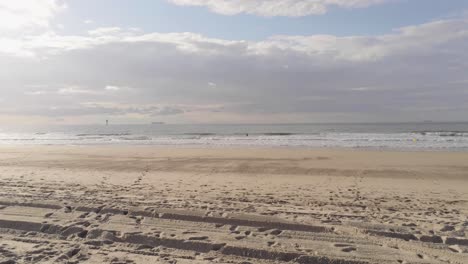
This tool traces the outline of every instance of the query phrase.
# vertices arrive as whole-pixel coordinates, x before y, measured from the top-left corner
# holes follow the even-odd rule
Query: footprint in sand
[[[358,249],[354,247],[344,247],[346,248],[342,248],[341,251],[346,252],[350,252],[355,251]]]
[[[144,220],[144,217],[142,216],[128,216],[131,218],[135,220],[136,224],[141,224],[142,220]]]
[[[448,248],[448,249],[453,252],[458,253],[463,253],[463,251],[460,247],[459,245],[453,245]]]
[[[442,232],[447,232],[454,231],[455,229],[455,227],[451,225],[447,225],[443,226],[440,230]]]
[[[349,252],[356,251],[357,249],[357,248],[349,244],[344,244],[338,243],[333,245],[336,247],[341,248],[342,248],[341,251],[345,252]]]
[[[49,212],[51,213],[47,213],[43,216],[46,218],[48,218],[53,215],[53,212]]]
[[[189,237],[188,240],[207,240],[210,238],[207,236],[192,236],[194,237]]]
[[[275,236],[279,235],[284,231],[276,229],[274,231],[273,229],[270,233],[270,234]]]
[[[67,205],[68,206],[66,206],[63,208],[65,213],[71,213],[72,209],[72,207]]]
[[[271,247],[277,245],[277,242],[273,241],[268,241],[267,244],[270,248]]]

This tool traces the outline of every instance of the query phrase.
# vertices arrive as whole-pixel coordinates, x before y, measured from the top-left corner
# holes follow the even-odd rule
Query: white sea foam
[[[191,145],[211,147],[236,146],[305,147],[335,147],[358,148],[384,148],[416,150],[468,150],[468,132],[451,132],[422,132],[386,133],[339,132],[303,133],[262,133],[246,134],[234,133],[230,134],[200,133],[160,134],[154,133],[136,134],[128,133],[73,133],[69,132],[53,133],[0,133],[0,144],[21,145],[107,145],[111,144],[120,145],[149,145],[180,146]]]

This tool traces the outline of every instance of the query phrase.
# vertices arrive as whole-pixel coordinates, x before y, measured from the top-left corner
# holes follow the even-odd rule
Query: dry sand
[[[147,147],[0,147],[0,263],[276,263],[331,263],[346,264],[369,263],[468,263],[468,153],[363,151],[242,148],[204,149]]]

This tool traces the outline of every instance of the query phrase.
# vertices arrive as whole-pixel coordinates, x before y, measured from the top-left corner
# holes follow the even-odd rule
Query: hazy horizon
[[[15,124],[19,126],[19,127],[24,126],[40,127],[43,126],[134,126],[157,125],[182,125],[186,126],[195,125],[193,126],[202,125],[214,125],[227,126],[231,125],[240,126],[244,125],[247,126],[265,125],[269,126],[282,125],[348,125],[358,124],[359,125],[377,125],[381,124],[385,125],[398,124],[462,124],[468,124],[468,121],[444,121],[430,120],[408,121],[395,121],[381,122],[377,121],[373,122],[309,122],[300,122],[278,123],[265,123],[260,122],[256,123],[192,123],[174,123],[158,121],[154,121],[135,123],[112,123],[112,119],[108,121],[110,122],[106,124],[106,120],[101,120],[104,122],[96,123],[78,123],[72,124],[68,123],[60,124],[52,124],[48,123],[40,124]],[[8,125],[12,127],[16,126],[13,123]]]

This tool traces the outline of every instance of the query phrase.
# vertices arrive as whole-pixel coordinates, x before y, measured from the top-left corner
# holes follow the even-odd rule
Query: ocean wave
[[[276,132],[262,132],[245,134],[237,132],[228,134],[200,133],[186,133],[150,134],[145,131],[138,133],[75,133],[50,133],[42,135],[22,133],[0,133],[0,144],[65,145],[81,145],[118,144],[162,145],[183,146],[187,145],[212,146],[254,146],[309,147],[338,147],[361,148],[386,148],[409,149],[468,149],[468,132],[460,131],[440,131],[416,132],[394,133],[359,133],[337,132],[304,133]]]
[[[213,133],[185,133],[182,135],[193,136],[213,136],[217,134]]]
[[[152,137],[146,136],[135,136],[131,137],[119,137],[119,140],[132,141],[147,141],[152,140]]]
[[[98,136],[102,137],[119,136],[129,136],[133,134],[129,133],[91,133],[87,134],[86,133],[82,134],[78,134],[75,136],[80,137]]]
[[[268,133],[264,133],[261,135],[270,136],[287,136],[296,135],[295,133],[279,132],[272,132]]]
[[[417,134],[425,136],[430,136],[449,137],[468,137],[468,132],[464,131],[416,131],[412,133],[415,134]]]

